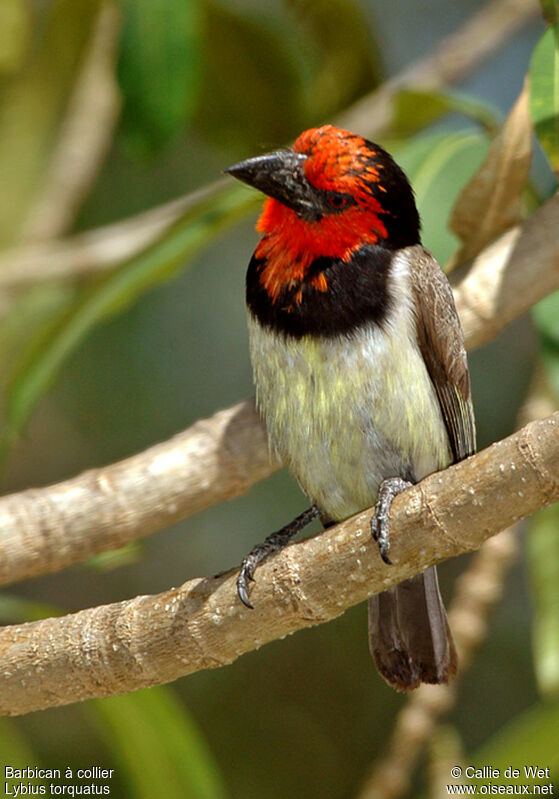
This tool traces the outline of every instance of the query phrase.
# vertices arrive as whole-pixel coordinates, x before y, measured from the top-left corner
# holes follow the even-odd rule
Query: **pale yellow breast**
[[[249,319],[250,343],[258,405],[266,424],[271,445],[293,472],[308,497],[333,519],[339,520],[375,503],[381,480],[393,476],[418,479],[447,465],[451,460],[448,438],[437,398],[417,345],[412,308],[401,302],[384,328],[367,324],[348,336],[330,338],[304,337],[300,339],[289,338],[264,328],[253,318]]]

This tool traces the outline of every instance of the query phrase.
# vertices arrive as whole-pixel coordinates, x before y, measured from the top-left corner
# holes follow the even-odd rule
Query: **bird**
[[[270,447],[293,474],[312,504],[308,510],[255,547],[243,561],[237,584],[240,599],[250,608],[249,587],[258,564],[316,517],[327,527],[375,505],[370,527],[385,564],[390,564],[389,512],[394,496],[422,479],[475,452],[475,427],[469,370],[462,331],[449,282],[436,260],[421,242],[419,216],[409,179],[385,149],[359,135],[328,124],[306,130],[290,146],[244,160],[223,171],[267,195],[256,228],[261,236],[249,264],[246,279],[249,345],[258,409],[266,428]],[[457,655],[438,584],[435,567],[369,598],[369,646],[380,675],[397,690],[408,691],[424,683],[446,683],[456,675]]]

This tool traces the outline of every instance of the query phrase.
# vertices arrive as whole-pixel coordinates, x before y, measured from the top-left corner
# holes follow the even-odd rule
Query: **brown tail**
[[[436,568],[432,566],[423,573],[371,598],[369,602],[369,639],[371,652],[380,673],[387,682],[398,690],[410,690],[418,687],[420,683],[446,683],[455,676],[457,668],[456,652],[439,589]]]

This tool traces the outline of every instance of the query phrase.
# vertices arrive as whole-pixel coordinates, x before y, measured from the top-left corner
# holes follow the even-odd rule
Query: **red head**
[[[227,172],[269,195],[256,228],[264,235],[254,255],[267,262],[260,279],[273,302],[286,286],[303,280],[314,260],[321,257],[340,259],[347,262],[362,245],[376,244],[393,249],[419,243],[419,219],[410,186],[405,175],[385,150],[361,137],[330,125],[303,132],[294,143],[293,149],[280,150],[244,161],[229,168]],[[320,291],[326,291],[326,281],[317,276],[313,286]]]

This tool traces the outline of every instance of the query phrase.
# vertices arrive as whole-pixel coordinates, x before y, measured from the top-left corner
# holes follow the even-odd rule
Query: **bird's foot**
[[[390,549],[390,542],[389,519],[390,511],[393,500],[397,495],[413,485],[412,483],[399,477],[392,477],[383,481],[380,487],[377,502],[370,524],[372,538],[378,543],[380,555],[386,564],[391,564],[388,554]]]
[[[319,516],[319,509],[314,505],[298,516],[291,522],[279,530],[271,534],[260,544],[256,545],[242,561],[239,575],[237,579],[237,592],[240,599],[247,608],[254,608],[249,599],[249,583],[254,581],[254,574],[258,565],[271,554],[284,548],[293,537]]]

